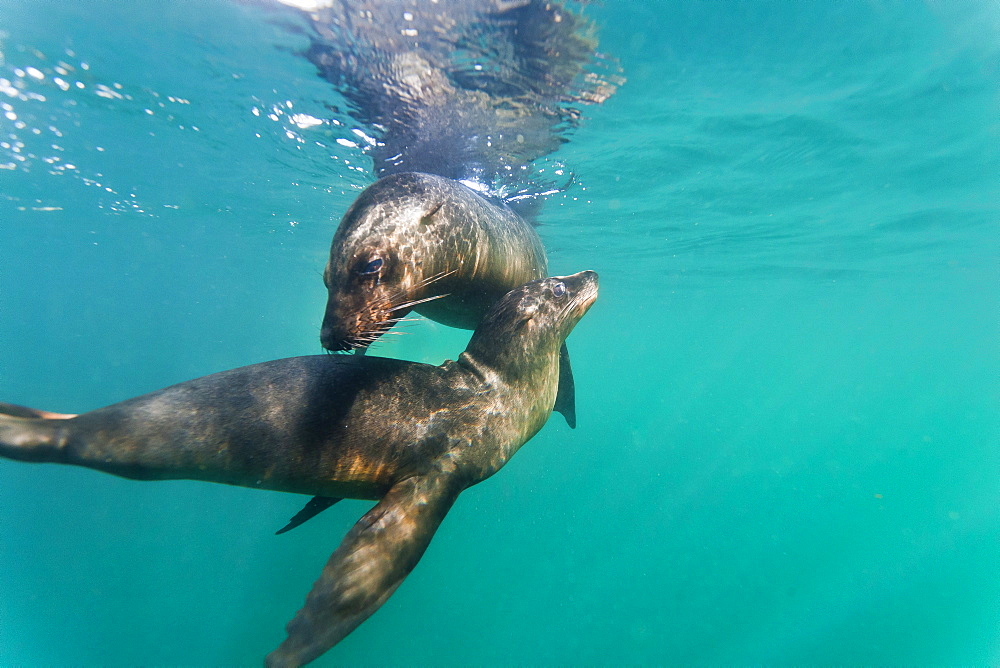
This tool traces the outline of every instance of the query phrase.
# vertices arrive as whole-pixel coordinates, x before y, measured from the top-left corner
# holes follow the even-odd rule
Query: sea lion
[[[364,190],[346,212],[332,240],[329,258],[323,276],[329,295],[320,333],[321,345],[330,350],[363,350],[413,310],[445,325],[474,330],[487,309],[506,292],[526,282],[547,275],[547,260],[540,238],[531,225],[503,205],[492,202],[461,183],[432,174],[402,173],[386,176]],[[561,347],[559,393],[554,410],[563,414],[568,424],[575,428],[575,392],[568,352]]]
[[[346,211],[332,239],[329,257],[323,276],[329,295],[320,335],[322,346],[331,350],[346,350],[365,346],[385,332],[411,309],[445,325],[474,330],[486,310],[508,291],[531,280],[546,276],[547,262],[542,242],[532,226],[508,209],[490,201],[459,182],[436,175],[412,172],[386,176],[364,190]]]
[[[493,475],[546,422],[556,398],[559,346],[597,297],[597,274],[587,271],[570,276],[537,279],[509,292],[488,311],[459,359],[436,366],[375,357],[325,355],[277,360],[210,375],[74,417],[46,418],[32,409],[0,405],[0,456],[24,461],[75,464],[138,480],[191,479],[337,498],[380,499],[354,526],[330,558],[300,611],[287,626],[288,638],[266,658],[269,666],[298,666],[317,658],[369,617],[394,591],[419,560],[443,518],[461,491]]]

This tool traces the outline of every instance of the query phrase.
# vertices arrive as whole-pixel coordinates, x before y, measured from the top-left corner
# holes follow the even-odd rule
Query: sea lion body
[[[506,461],[508,444],[529,439],[543,424],[556,394],[554,382],[541,381],[538,399],[518,407],[511,387],[500,384],[486,392],[467,353],[458,361],[436,366],[375,357],[319,355],[284,359],[247,366],[192,380],[68,419],[16,422],[4,416],[0,422],[0,453],[13,458],[29,454],[32,461],[48,461],[83,466],[138,480],[190,479],[336,498],[380,499],[397,480],[427,473],[427,467],[458,439],[478,446],[466,455],[462,475],[472,481],[483,480],[491,463],[478,461],[474,454],[489,451],[489,462]],[[511,405],[512,410],[485,434],[476,420],[492,401]],[[6,449],[11,442],[19,442],[17,449]]]
[[[402,173],[386,176],[364,190],[346,212],[334,236],[323,278],[328,290],[328,301],[321,330],[321,344],[329,350],[344,350],[366,346],[411,309],[445,325],[473,330],[489,307],[510,290],[547,274],[547,259],[541,241],[533,227],[506,207],[492,202],[461,183],[441,176],[421,173]]]
[[[508,293],[486,314],[458,361],[435,366],[371,357],[326,355],[273,361],[211,375],[74,417],[0,404],[0,456],[24,461],[74,464],[141,480],[184,478],[330,497],[381,499],[349,532],[328,562],[302,608],[288,626],[288,639],[267,658],[270,666],[296,666],[311,661],[338,642],[378,608],[412,570],[460,491],[494,474],[544,424],[556,400],[560,345],[597,296],[597,276],[591,271],[567,277],[538,279]]]

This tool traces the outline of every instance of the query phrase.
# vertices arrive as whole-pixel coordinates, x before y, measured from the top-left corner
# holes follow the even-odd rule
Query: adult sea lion
[[[531,225],[508,209],[490,201],[458,181],[430,174],[411,172],[386,176],[364,190],[348,209],[334,235],[323,277],[329,295],[320,335],[322,345],[329,350],[346,350],[366,346],[388,330],[410,309],[449,326],[474,330],[487,309],[508,291],[531,280],[546,276],[547,260],[541,240]]]
[[[24,461],[75,464],[139,480],[192,479],[335,498],[380,499],[354,526],[330,558],[300,611],[287,626],[288,638],[266,658],[270,666],[298,666],[317,658],[369,617],[395,590],[419,560],[443,518],[461,491],[493,475],[545,422],[556,399],[559,346],[597,297],[597,274],[586,271],[571,276],[537,279],[508,293],[488,311],[459,359],[436,366],[375,357],[325,355],[284,359],[218,373],[77,416],[51,414],[0,404],[0,456]]]

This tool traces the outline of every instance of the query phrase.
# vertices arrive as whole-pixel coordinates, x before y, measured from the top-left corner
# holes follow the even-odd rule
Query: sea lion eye
[[[383,265],[383,261],[380,257],[372,260],[362,267],[357,273],[364,275],[376,273]]]
[[[564,282],[558,282],[553,285],[551,289],[552,293],[555,297],[563,297],[566,293],[566,288]]]

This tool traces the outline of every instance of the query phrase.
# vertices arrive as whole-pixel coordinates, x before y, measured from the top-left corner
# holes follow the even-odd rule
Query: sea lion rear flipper
[[[31,414],[35,409],[26,409],[28,414],[4,410],[0,412],[0,458],[4,458],[28,462],[65,462],[65,452],[61,447],[62,443],[60,425],[59,421],[35,417]],[[20,408],[9,404],[2,404],[3,409]]]
[[[306,599],[305,605],[286,626],[288,638],[267,657],[267,666],[299,666],[313,660],[338,642],[380,607],[396,589],[420,559],[440,523],[461,490],[447,473],[408,478],[394,485],[377,505],[356,523],[330,558]]]
[[[291,518],[287,524],[274,533],[279,535],[297,527],[322,512],[342,499],[338,498],[321,496],[315,496],[295,515]]]
[[[77,416],[74,414],[66,414],[49,412],[18,405],[5,403],[0,403],[0,414],[8,415],[16,417],[27,418],[56,419],[69,419]]]
[[[568,350],[564,342],[560,349],[558,390],[553,410],[562,414],[570,428],[576,428],[575,393],[575,384],[572,372]]]

